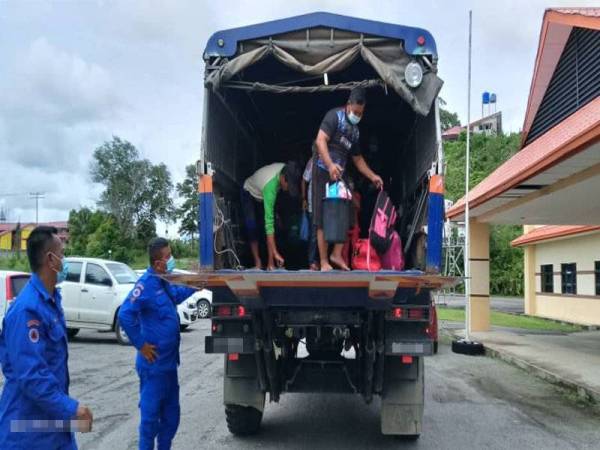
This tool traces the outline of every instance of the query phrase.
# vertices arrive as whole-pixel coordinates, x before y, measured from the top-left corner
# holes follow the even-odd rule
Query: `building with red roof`
[[[525,310],[527,314],[590,324],[600,324],[600,291],[596,290],[599,275],[596,269],[600,256],[600,112],[600,8],[554,8],[545,10],[523,127],[521,150],[468,192],[471,232],[472,318],[471,325],[474,330],[489,329],[489,224],[546,224],[542,227],[525,226],[525,234],[514,241],[512,245],[524,247],[525,256]],[[454,221],[465,221],[466,198],[462,198],[447,211],[447,217]]]

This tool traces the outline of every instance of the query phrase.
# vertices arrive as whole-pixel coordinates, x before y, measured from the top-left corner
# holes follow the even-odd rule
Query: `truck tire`
[[[115,325],[115,334],[118,342],[122,345],[132,345],[127,335],[124,330],[121,326],[119,321],[117,317]]]
[[[485,349],[483,344],[477,342],[471,341],[467,341],[460,339],[462,340],[456,340],[452,342],[452,352],[459,354],[473,356],[477,356],[485,354]]]
[[[67,335],[68,339],[72,339],[73,338],[79,333],[80,329],[76,328],[67,328]]]
[[[246,407],[238,405],[226,405],[225,408],[226,419],[228,428],[231,433],[238,436],[246,436],[254,434],[259,431],[263,415],[263,412],[253,407]]]

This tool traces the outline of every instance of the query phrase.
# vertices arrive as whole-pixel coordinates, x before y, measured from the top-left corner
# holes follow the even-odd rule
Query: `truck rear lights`
[[[220,333],[222,330],[222,324],[219,324],[213,323],[211,328],[213,333]]]
[[[239,359],[239,353],[232,353],[228,354],[228,361],[238,361]]]
[[[397,319],[401,319],[403,316],[403,309],[401,308],[394,308],[393,311],[393,317]]]
[[[246,311],[244,306],[240,305],[238,305],[236,311],[237,316],[240,317],[245,317],[246,315]]]
[[[227,305],[220,305],[219,307],[218,305],[216,312],[216,316],[231,316],[232,314],[232,310],[231,306]]]
[[[424,314],[423,313],[423,309],[409,309],[408,312],[408,318],[412,320],[419,320],[423,319]]]
[[[412,364],[413,362],[413,356],[409,355],[402,355],[401,358],[401,362],[404,364]]]
[[[417,43],[419,46],[423,46],[424,45],[426,41],[424,35],[423,37],[422,35],[417,38]]]

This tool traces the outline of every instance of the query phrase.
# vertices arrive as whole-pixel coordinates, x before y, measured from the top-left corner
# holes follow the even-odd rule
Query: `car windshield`
[[[124,264],[118,263],[107,263],[106,266],[115,278],[119,284],[132,284],[136,283],[139,277],[131,268]]]

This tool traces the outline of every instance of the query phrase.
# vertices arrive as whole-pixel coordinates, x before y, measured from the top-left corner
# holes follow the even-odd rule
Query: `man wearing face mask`
[[[163,238],[155,238],[150,241],[148,248],[150,266],[127,296],[119,310],[118,319],[133,345],[137,350],[136,367],[140,380],[140,406],[141,421],[139,429],[139,449],[154,449],[156,439],[159,449],[169,449],[178,427],[180,418],[179,389],[177,370],[179,364],[180,324],[176,306],[195,293],[194,289],[172,285],[160,276],[175,270],[175,263],[168,241]]]
[[[31,233],[27,240],[27,254],[32,274],[27,284],[10,307],[4,319],[0,339],[0,361],[5,380],[0,403],[0,448],[57,449],[76,449],[77,445],[72,431],[87,431],[91,430],[92,412],[69,395],[68,353],[65,320],[61,303],[61,296],[55,285],[65,280],[68,266],[64,260],[64,247],[54,227],[38,226]]]
[[[359,144],[360,135],[358,125],[364,113],[366,102],[366,91],[362,88],[355,88],[351,92],[345,107],[331,109],[325,116],[321,124],[316,140],[318,155],[317,164],[313,164],[313,218],[317,225],[317,237],[321,270],[326,271],[332,270],[332,264],[336,269],[349,270],[342,256],[343,244],[335,244],[331,256],[328,256],[328,246],[323,234],[322,200],[325,195],[325,189],[326,183],[340,180],[344,172],[348,156],[352,156],[352,160],[358,171],[368,179],[378,188],[382,188],[383,184],[382,178],[371,170],[361,154]]]

